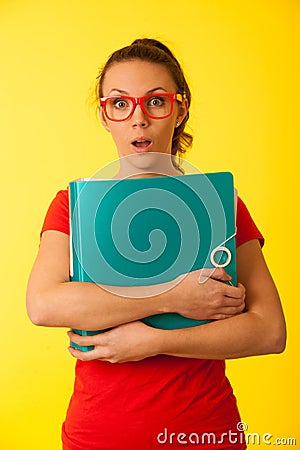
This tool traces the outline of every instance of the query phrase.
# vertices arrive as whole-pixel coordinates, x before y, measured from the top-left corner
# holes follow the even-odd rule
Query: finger
[[[222,310],[222,308],[239,308],[239,307],[244,305],[245,304],[244,299],[243,297],[239,297],[237,298],[225,296],[220,303],[220,310]]]
[[[226,297],[233,298],[237,298],[244,299],[245,297],[245,291],[246,293],[244,286],[239,283],[238,286],[232,286],[225,284],[222,285],[222,292]]]
[[[103,338],[102,333],[100,334],[95,335],[91,336],[82,336],[78,334],[68,330],[67,334],[69,337],[71,342],[73,342],[78,345],[81,346],[93,346],[97,345],[99,346],[103,344]]]
[[[205,282],[206,280],[210,278],[218,280],[227,281],[229,281],[233,278],[228,274],[227,274],[223,268],[203,268],[199,270],[199,282],[200,284]]]
[[[81,351],[70,346],[69,345],[68,350],[73,357],[82,361],[89,361],[97,359],[101,359],[101,355],[99,351],[99,348],[86,352]]]
[[[239,314],[244,311],[245,305],[244,303],[236,307],[231,307],[233,306],[223,308],[219,310],[216,316],[220,315],[219,314],[228,316],[233,316]]]
[[[199,269],[199,275],[209,277],[221,278],[226,272],[221,268],[211,267],[213,268],[203,268]]]
[[[226,272],[223,268],[216,268],[212,271],[211,278],[219,280],[227,280],[225,281],[232,279],[232,277],[228,274]]]

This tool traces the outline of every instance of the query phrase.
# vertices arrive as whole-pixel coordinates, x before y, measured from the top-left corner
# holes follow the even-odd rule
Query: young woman
[[[68,190],[58,192],[48,210],[41,233],[40,248],[29,279],[27,294],[27,306],[30,319],[36,325],[94,330],[112,328],[104,333],[89,337],[81,337],[69,331],[70,339],[80,345],[94,345],[94,350],[84,353],[69,347],[70,353],[77,359],[75,386],[62,432],[63,448],[67,450],[123,450],[169,448],[178,449],[185,445],[198,445],[205,449],[246,449],[239,427],[240,418],[232,388],[225,374],[225,359],[282,352],[285,346],[285,324],[278,294],[262,254],[263,237],[255,225],[244,203],[239,198],[237,212],[237,266],[239,282],[237,288],[221,282],[231,280],[222,268],[216,269],[203,283],[199,283],[199,271],[191,272],[172,288],[148,298],[125,298],[91,283],[70,282],[69,269],[69,249]],[[148,152],[173,156],[183,154],[193,139],[184,130],[189,114],[191,95],[180,65],[168,48],[158,41],[143,38],[112,54],[98,77],[97,91],[100,118],[103,125],[112,135],[120,158]],[[139,319],[163,312],[175,312],[192,319],[216,319],[204,325],[174,330],[163,330],[149,327]],[[133,173],[138,170],[138,158],[133,157],[129,162]],[[174,173],[181,175],[180,167],[174,164]]]

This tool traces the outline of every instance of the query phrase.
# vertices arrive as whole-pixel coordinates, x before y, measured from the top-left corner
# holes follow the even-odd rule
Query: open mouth
[[[152,141],[147,139],[136,139],[138,140],[134,140],[131,144],[135,147],[137,151],[144,151],[148,149],[152,143]]]

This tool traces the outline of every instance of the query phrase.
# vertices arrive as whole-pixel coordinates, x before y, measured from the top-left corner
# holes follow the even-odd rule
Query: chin
[[[170,173],[171,168],[173,171],[173,166],[170,153],[152,152],[144,152],[142,153],[135,153],[128,155],[120,157],[120,168],[123,173],[127,173],[128,171],[128,176],[138,175],[142,173],[153,173],[158,175],[162,174],[166,174]]]

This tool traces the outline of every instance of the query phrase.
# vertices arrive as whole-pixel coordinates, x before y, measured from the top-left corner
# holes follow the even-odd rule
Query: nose
[[[148,125],[148,118],[146,114],[144,112],[141,107],[141,105],[137,104],[134,110],[133,114],[131,118],[133,126],[137,127],[138,126],[147,127]]]

